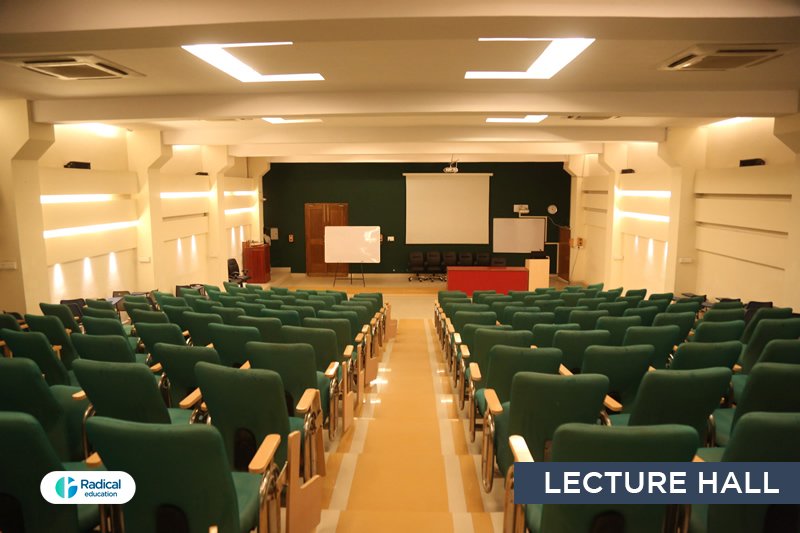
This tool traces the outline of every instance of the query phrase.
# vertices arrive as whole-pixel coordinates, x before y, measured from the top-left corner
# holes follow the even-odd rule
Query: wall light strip
[[[733,118],[726,119],[709,124],[711,126],[726,126],[739,124],[749,122],[754,119],[751,117],[731,117]]]
[[[467,71],[464,79],[550,79],[578,56],[596,40],[592,38],[570,38],[562,39],[552,39],[552,41],[542,53],[531,65],[526,71]]]
[[[658,222],[669,222],[671,217],[664,215],[658,215],[654,214],[633,212],[625,211],[618,211],[619,217],[624,218],[631,218],[641,220],[651,221]]]
[[[256,206],[252,206],[250,207],[240,208],[226,209],[224,212],[225,215],[232,215],[244,213],[249,212],[253,212],[251,211],[255,210]]]
[[[67,194],[63,195],[40,195],[40,204],[54,204],[77,203],[102,202],[110,201],[114,198],[112,194]]]
[[[96,233],[136,227],[139,224],[137,220],[130,221],[118,222],[94,225],[45,230],[42,235],[45,239],[68,236]]]
[[[323,122],[322,119],[316,118],[294,119],[286,119],[279,117],[262,117],[262,120],[274,125],[281,124],[287,124],[310,123],[319,123]]]
[[[622,197],[638,197],[661,198],[671,198],[671,191],[663,190],[624,190],[620,189],[617,194]]]
[[[287,41],[275,43],[241,43],[229,45],[217,44],[184,45],[182,48],[192,54],[216,68],[244,83],[259,82],[315,81],[325,80],[320,73],[284,74],[272,74],[268,75],[262,74],[228,52],[225,48],[255,47],[262,46],[289,45],[293,43]]]
[[[537,123],[541,122],[549,116],[545,114],[543,115],[527,115],[524,117],[519,118],[513,117],[492,117],[486,118],[486,123],[520,123],[524,124]]]
[[[210,195],[210,191],[188,191],[184,192],[160,192],[160,199],[176,199],[199,198],[208,198]]]
[[[258,194],[256,190],[238,190],[236,191],[224,191],[224,197],[254,197]]]

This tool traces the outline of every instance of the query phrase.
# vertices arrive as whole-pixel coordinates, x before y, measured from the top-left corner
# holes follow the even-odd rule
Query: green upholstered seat
[[[167,315],[160,311],[156,311],[140,309],[133,309],[128,312],[134,325],[137,325],[141,323],[160,323],[162,324],[169,323],[169,319]]]
[[[745,311],[743,307],[741,307],[741,303],[739,303],[739,307],[735,308],[725,309],[716,307],[718,304],[713,307],[702,316],[702,321],[711,322],[723,322],[740,320],[744,322],[745,316]]]
[[[554,312],[557,307],[561,307],[566,306],[566,302],[562,299],[546,299],[536,300],[536,303],[534,305],[538,306],[544,312]],[[528,305],[527,301],[525,305]]]
[[[285,304],[280,300],[268,298],[259,298],[252,302],[258,304],[268,309],[279,309]]]
[[[297,312],[299,316],[301,325],[305,318],[316,318],[316,312],[313,306],[293,305],[283,305],[280,310],[293,310]]]
[[[625,311],[630,307],[632,307],[629,302],[623,301],[617,301],[613,302],[606,302],[598,304],[597,310],[604,310],[608,312],[608,316],[617,317],[622,317]]]
[[[639,297],[643,298],[646,297],[647,293],[647,289],[645,288],[641,288],[643,289],[630,289],[626,291],[625,292],[625,296],[628,297]]]
[[[512,325],[514,315],[521,312],[526,312],[531,313],[540,312],[540,308],[535,306],[517,305],[519,306],[508,306],[502,310],[502,314],[498,317],[498,321],[502,324],[508,325]]]
[[[283,325],[300,326],[301,323],[298,311],[290,309],[274,309],[266,308],[262,310],[262,316],[267,317],[276,318],[280,320]]]
[[[459,290],[442,290],[437,292],[437,301],[441,302],[442,299],[448,297],[462,297],[466,298],[467,294],[463,291]]]
[[[162,343],[182,346],[186,346],[186,341],[179,326],[175,324],[167,323],[163,324],[159,323],[149,323],[145,322],[137,325],[137,332],[145,348],[145,351],[153,357],[153,362],[159,362],[155,356],[154,352],[154,348],[157,343]]]
[[[675,424],[647,427],[607,427],[576,423],[568,423],[559,427],[554,433],[552,447],[552,460],[560,462],[609,462],[632,461],[648,463],[653,462],[690,462],[698,445],[698,437],[691,428]],[[533,533],[551,532],[606,531],[643,532],[660,531],[672,509],[667,505],[623,505],[619,504],[581,505],[547,504],[547,505],[526,505],[525,519],[527,528]]]
[[[620,296],[615,299],[613,303],[627,303],[628,307],[637,307],[640,302],[644,301],[644,298],[641,296],[633,296],[628,295],[624,296]]]
[[[582,298],[588,298],[587,293],[583,291],[569,291],[561,293],[561,297],[565,302],[566,306],[570,307],[574,307],[578,305],[578,301]]]
[[[629,425],[634,426],[664,424],[682,424],[694,427],[703,442],[707,434],[709,417],[719,405],[721,399],[728,391],[732,371],[726,368],[715,367],[695,370],[658,370],[646,373],[642,379],[635,399],[632,405],[624,405],[623,410],[630,416],[618,415],[610,415],[611,425]]]
[[[73,346],[68,333],[62,322],[58,317],[51,315],[44,316],[25,314],[25,321],[28,325],[31,332],[40,332],[44,334],[51,345],[57,345],[61,347],[60,354],[60,360],[67,369],[71,369],[72,363],[77,357],[77,353]],[[77,329],[72,332],[81,332]]]
[[[562,364],[569,370],[574,373],[579,373],[582,367],[584,354],[587,348],[591,346],[606,346],[610,344],[610,333],[604,330],[578,331],[563,330],[555,332],[552,347],[562,350]]]
[[[261,316],[257,317],[247,316],[238,316],[235,325],[240,326],[246,326],[258,328],[262,342],[280,342],[281,338],[280,333],[282,325],[280,319]]]
[[[10,314],[6,313],[0,313],[0,330],[5,329],[9,329],[13,331],[21,331],[21,327],[16,317]]]
[[[696,313],[700,310],[701,304],[700,302],[692,301],[679,301],[668,306],[665,312],[670,313],[678,313],[689,312]]]
[[[55,532],[72,533],[92,531],[99,523],[99,512],[97,505],[52,505],[41,497],[40,486],[43,477],[50,472],[82,469],[81,464],[64,462],[55,451],[38,420],[25,412],[0,412],[0,432],[3,436],[0,440],[0,522],[0,530],[9,532],[22,531],[29,533],[44,533]]]
[[[356,337],[361,331],[364,323],[360,322],[357,312],[351,310],[345,311],[322,310],[318,313],[317,317],[321,319],[327,319],[334,318],[345,319],[349,321],[351,331]]]
[[[281,331],[283,342],[290,343],[305,343],[310,344],[315,350],[316,370],[324,373],[332,361],[341,362],[343,353],[338,350],[338,340],[335,331],[325,328],[300,327],[296,326],[282,326]]]
[[[0,411],[25,412],[34,417],[42,427],[53,449],[59,458],[64,461],[77,461],[83,459],[81,428],[83,414],[88,406],[88,400],[74,400],[71,395],[80,389],[76,387],[60,385],[48,386],[35,362],[22,357],[15,358],[0,358]]]
[[[654,319],[652,325],[655,327],[669,325],[677,325],[679,328],[676,344],[683,342],[688,336],[695,323],[695,312],[666,312],[664,313],[659,313]]]
[[[130,315],[134,310],[147,311],[154,311],[152,306],[148,301],[143,302],[123,300],[122,305],[124,310]]]
[[[245,302],[239,302],[235,307],[243,310],[246,316],[253,317],[263,317],[261,311],[266,307],[261,304]],[[233,323],[238,325],[238,320]]]
[[[162,305],[161,309],[167,316],[170,322],[181,327],[182,330],[188,329],[188,324],[183,316],[184,312],[189,311],[193,312],[193,308],[187,305],[182,306],[166,305]]]
[[[55,316],[60,320],[65,328],[69,329],[73,332],[80,332],[80,327],[72,311],[69,306],[62,304],[58,304],[40,303],[39,306],[44,316]]]
[[[109,301],[105,299],[86,299],[86,307],[91,309],[98,310],[110,310],[116,312],[115,306]]]
[[[499,294],[494,290],[475,290],[472,294],[472,300],[476,303],[483,303],[483,298],[490,296],[494,296]]]
[[[237,317],[245,315],[244,309],[236,308],[229,308],[220,306],[216,306],[211,309],[211,313],[219,315],[222,319],[223,323],[230,325],[234,325]]]
[[[303,319],[302,323],[303,327],[329,329],[335,332],[337,340],[337,348],[339,353],[343,354],[347,346],[352,344],[354,337],[349,320],[341,318],[319,318],[309,317]]]
[[[254,529],[258,522],[258,491],[262,475],[231,472],[223,439],[218,429],[202,424],[177,426],[145,424],[93,416],[87,423],[88,436],[109,469],[125,471],[137,481],[136,497],[123,506],[126,531],[173,531],[177,529],[195,532],[207,532],[210,524],[216,525],[219,531],[243,533]],[[153,457],[158,457],[158,468],[153,467]]]
[[[712,342],[700,343],[696,342],[684,343],[678,346],[670,366],[673,370],[686,370],[715,367],[722,367],[731,369],[738,360],[743,346],[739,341]]]
[[[702,319],[697,326],[694,334],[691,338],[692,341],[698,343],[736,341],[740,339],[745,327],[745,322],[741,320],[710,322]]]
[[[323,297],[329,299],[328,301],[325,301],[317,299],[312,300],[310,299],[302,299],[298,298],[295,303],[296,306],[308,307],[312,308],[316,317],[320,310],[329,309],[333,305],[335,305],[335,299],[332,297]],[[314,296],[316,295],[308,295],[310,296]]]
[[[222,365],[230,367],[240,367],[247,359],[247,355],[245,345],[249,342],[261,342],[261,333],[257,328],[249,326],[242,326],[214,323],[208,324],[208,331],[210,340],[218,354]]]
[[[144,364],[146,360],[146,354],[137,354],[129,341],[130,337],[126,337],[119,335],[94,335],[75,333],[71,337],[77,352],[82,359],[86,359],[102,361],[128,363],[139,363]]]
[[[489,303],[491,311],[495,312],[498,318],[501,317],[504,309],[510,306],[519,307],[524,307],[524,304],[522,302],[509,300],[496,300]]]
[[[592,310],[596,310],[601,303],[605,303],[608,301],[604,298],[600,297],[596,297],[594,298],[582,298],[578,300],[577,305],[580,306],[585,306]]]
[[[636,326],[628,328],[623,341],[624,346],[643,344],[651,344],[654,348],[654,353],[650,365],[658,369],[666,368],[668,357],[672,354],[674,346],[680,343],[680,326],[674,325],[654,326]]]
[[[127,294],[123,296],[123,302],[127,302],[139,304],[151,304],[151,302],[147,296],[143,294],[134,295],[132,294]]]
[[[533,326],[532,331],[533,335],[532,344],[533,344],[540,348],[548,347],[552,347],[555,334],[559,331],[578,331],[581,329],[579,324],[569,323],[563,324],[538,323]]]
[[[284,305],[294,305],[296,301],[297,296],[290,294],[274,294],[269,297],[272,299],[280,300]]]
[[[647,299],[651,301],[656,300],[663,300],[672,301],[673,297],[674,297],[674,293],[670,292],[667,292],[663,293],[652,293]]]
[[[604,285],[603,281],[598,283],[590,284],[585,287],[590,290],[594,290],[599,291],[603,290]]]
[[[222,304],[223,307],[236,307],[240,303],[246,302],[243,296],[231,295],[225,294],[221,294],[217,299],[218,302]]]
[[[167,293],[159,293],[155,296],[159,306],[162,310],[164,306],[181,307],[189,307],[187,300],[182,297],[176,297],[171,294]]]
[[[192,296],[202,296],[200,290],[196,288],[188,287],[177,287],[177,296],[181,297]]]
[[[641,301],[634,307],[639,308],[654,308],[658,309],[658,313],[665,313],[667,309],[671,304],[671,300],[663,299],[651,299]]]
[[[792,314],[792,308],[764,307],[757,310],[749,321],[746,320],[747,324],[745,331],[744,331],[740,340],[745,344],[749,343],[760,321],[766,319],[780,319],[791,318]]]
[[[518,291],[512,290],[507,293],[512,297],[512,301],[524,302],[525,297],[536,295],[535,291]]]
[[[189,302],[190,306],[194,312],[205,313],[213,313],[212,308],[219,306],[219,302],[209,299],[190,299]]]
[[[275,293],[276,294],[283,294],[281,295],[289,294],[289,289],[287,288],[282,287],[270,286],[270,291]]]
[[[322,308],[317,308],[315,304],[315,309],[319,310],[324,309],[330,309],[333,305],[337,305],[339,303],[344,300],[341,297],[337,298],[335,294],[325,293],[309,294],[306,300],[313,303],[318,303],[322,304]]]
[[[5,329],[0,331],[0,337],[8,346],[16,358],[26,358],[34,361],[45,378],[48,385],[77,385],[77,381],[72,371],[68,371],[56,354],[46,336],[40,332],[21,332]]]
[[[538,324],[555,324],[555,312],[527,311],[518,311],[512,316],[511,323],[513,329],[518,330],[524,330],[533,331],[533,328]]]
[[[796,339],[800,337],[800,318],[788,318],[786,319],[763,319],[759,321],[742,354],[741,360],[742,372],[746,374],[750,372],[760,357],[767,344],[771,341],[777,339]]]
[[[491,311],[464,311],[458,310],[451,317],[451,322],[455,331],[460,333],[467,324],[488,325],[495,325],[497,321],[497,316],[495,312]]]
[[[621,346],[628,328],[641,325],[641,317],[637,316],[602,316],[597,321],[595,325],[595,329],[609,331],[610,335],[609,344],[615,346]]]
[[[601,374],[606,376],[609,380],[608,394],[623,405],[629,405],[635,398],[642,379],[648,370],[650,358],[652,357],[653,347],[649,345],[619,346],[607,346],[593,345],[585,349],[581,369],[581,374]]]
[[[220,358],[216,350],[208,347],[180,345],[161,343],[156,343],[153,353],[153,358],[162,364],[169,392],[170,406],[178,406],[180,401],[185,398],[188,394],[199,386],[194,372],[194,366],[199,362],[206,362],[220,365]]]
[[[213,323],[222,324],[224,319],[215,313],[199,313],[185,311],[182,318],[186,321],[192,344],[199,346],[206,346],[212,342],[210,334],[209,325]]]
[[[739,309],[744,309],[744,305],[742,301],[738,299],[734,300],[723,300],[716,303],[712,305],[711,310],[716,310]]]
[[[83,323],[83,318],[89,317],[114,319],[119,321],[119,317],[117,313],[114,309],[104,309],[85,306],[82,310],[82,316],[83,314],[82,322],[85,329],[86,325],[84,321]]]
[[[660,311],[657,307],[653,306],[644,306],[646,307],[629,308],[624,311],[623,317],[630,317],[635,316],[640,317],[642,326],[651,326],[655,318]]]
[[[589,308],[586,306],[561,306],[555,308],[554,312],[555,324],[564,324],[570,322],[570,314],[574,311],[578,310],[583,311],[589,311]]]
[[[568,323],[575,323],[579,325],[582,330],[586,331],[595,329],[596,323],[599,318],[605,316],[609,316],[609,312],[605,310],[575,310],[570,313]]]

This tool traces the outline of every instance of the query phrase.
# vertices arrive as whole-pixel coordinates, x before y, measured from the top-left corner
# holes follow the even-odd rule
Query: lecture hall
[[[459,533],[800,533],[800,478],[781,480],[800,459],[800,9],[798,0],[650,0],[267,1],[4,0],[0,10],[0,533],[452,532]],[[692,478],[760,481],[712,496],[658,481]],[[613,494],[601,487],[610,471],[624,480],[649,479],[650,494]],[[535,493],[544,478],[551,494]]]

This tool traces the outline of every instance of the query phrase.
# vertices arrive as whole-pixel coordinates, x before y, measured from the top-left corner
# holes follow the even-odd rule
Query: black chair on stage
[[[427,273],[431,274],[431,281],[438,279],[439,280],[444,280],[444,268],[441,253],[438,251],[427,251],[425,258],[425,268]]]
[[[244,282],[250,279],[250,277],[247,270],[240,270],[237,260],[234,258],[229,258],[227,264],[228,268],[229,282],[237,283],[239,286],[243,286]]]
[[[473,255],[471,252],[458,252],[458,259],[457,266],[474,266]]]
[[[412,275],[408,277],[409,282],[415,279],[418,281],[422,281],[427,278],[422,276],[425,272],[426,268],[423,252],[409,252],[409,271]]]

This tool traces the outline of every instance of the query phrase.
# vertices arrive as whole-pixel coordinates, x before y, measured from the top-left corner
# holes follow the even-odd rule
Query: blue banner
[[[527,462],[514,464],[515,503],[566,504],[800,504],[800,463],[760,462],[736,463],[729,462],[655,463],[617,462],[602,463],[573,462]]]

